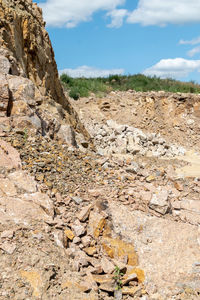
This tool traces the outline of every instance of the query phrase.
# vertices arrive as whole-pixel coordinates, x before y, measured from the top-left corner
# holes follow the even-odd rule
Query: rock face
[[[11,125],[20,129],[27,128],[33,128],[37,131],[41,131],[44,136],[48,131],[51,136],[58,132],[61,125],[69,124],[76,130],[80,132],[87,137],[89,136],[84,128],[80,123],[78,118],[64,94],[59,78],[53,50],[51,44],[42,16],[42,10],[31,0],[0,0],[0,95],[0,117],[8,117],[12,116],[17,117]]]
[[[47,195],[40,192],[38,188],[37,184],[31,176],[26,172],[21,169],[21,161],[18,152],[7,143],[0,140],[0,167],[1,171],[0,178],[0,224],[6,224],[9,222],[13,222],[16,224],[28,224],[34,220],[35,221],[47,220],[49,216],[53,216],[54,213],[52,201],[50,199]]]

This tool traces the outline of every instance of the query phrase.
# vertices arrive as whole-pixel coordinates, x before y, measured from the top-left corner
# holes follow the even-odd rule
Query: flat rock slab
[[[184,178],[185,177],[200,178],[200,155],[193,150],[191,150],[184,155],[186,156],[178,156],[177,158],[188,163],[189,164],[185,166],[176,170],[177,175]]]
[[[53,206],[44,202],[43,204],[43,201],[46,195],[44,195],[40,193],[34,194],[29,196],[25,195],[20,197],[0,197],[0,224],[5,224],[9,221],[13,222],[17,224],[30,224],[36,220],[39,221],[43,221],[48,220],[50,213],[52,217],[53,210]],[[34,199],[36,195],[37,194],[37,199]],[[41,202],[41,205],[38,203]],[[50,198],[49,201],[50,202]]]
[[[1,167],[5,168],[9,170],[14,169],[20,169],[21,167],[21,162],[20,155],[16,149],[15,149],[9,144],[4,141],[0,140],[0,158],[1,156],[0,163],[0,167]]]
[[[178,223],[168,219],[158,218],[154,216],[149,216],[139,211],[131,211],[126,207],[115,202],[111,202],[109,206],[113,221],[114,229],[117,233],[122,235],[123,239],[126,239],[134,244],[139,257],[139,267],[144,270],[147,286],[149,289],[156,287],[160,294],[164,297],[168,297],[180,292],[184,288],[190,288],[198,291],[200,287],[200,273],[197,265],[200,260],[200,233],[197,226],[184,223]]]

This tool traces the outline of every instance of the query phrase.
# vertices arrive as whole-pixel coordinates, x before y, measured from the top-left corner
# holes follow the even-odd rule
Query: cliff
[[[9,90],[13,93],[12,87],[9,86],[8,79],[10,80],[16,76],[22,79],[27,78],[34,84],[35,95],[40,105],[49,102],[51,103],[55,101],[62,106],[56,113],[62,120],[64,115],[65,122],[72,125],[74,129],[82,133],[88,137],[88,134],[80,123],[76,114],[64,94],[59,78],[53,50],[47,31],[45,29],[45,23],[42,17],[42,10],[31,0],[0,0],[0,73],[6,75],[0,82],[4,81],[4,91],[7,84]],[[12,111],[8,112],[11,107],[11,96],[9,101],[10,105],[5,109],[10,116]],[[64,108],[66,112],[59,113]],[[29,90],[31,84],[29,81]],[[15,92],[18,88],[15,86]],[[19,100],[20,99],[14,99],[14,101]]]

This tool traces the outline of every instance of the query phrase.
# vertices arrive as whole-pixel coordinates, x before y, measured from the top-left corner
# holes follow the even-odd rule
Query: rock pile
[[[107,292],[111,296],[114,294],[118,294],[118,299],[122,299],[122,295],[129,295],[133,297],[139,297],[146,293],[142,284],[145,279],[144,271],[138,267],[138,257],[133,244],[122,241],[119,237],[113,237],[111,228],[109,225],[109,216],[106,211],[106,202],[97,202],[96,204],[92,204],[85,206],[74,216],[74,220],[64,227],[63,235],[57,234],[57,242],[59,246],[67,248],[66,253],[71,259],[72,270],[82,273],[83,279],[82,284],[85,291],[91,290],[98,291],[98,290]],[[68,281],[64,284],[68,287],[74,284]]]
[[[119,124],[112,120],[107,120],[106,124],[102,124],[93,122],[89,122],[87,126],[87,130],[94,139],[94,143],[97,149],[99,154],[107,156],[114,154],[128,154],[133,155],[138,154],[151,156],[158,157],[174,157],[178,155],[184,155],[186,151],[183,147],[176,145],[168,143],[165,139],[158,134],[154,133],[145,133],[141,130],[137,128],[131,126]]]
[[[125,125],[132,128],[140,130],[146,135],[156,133],[157,138],[163,138],[169,146],[174,145],[178,145],[187,149],[194,147],[198,151],[200,144],[200,139],[197,133],[199,130],[200,102],[200,95],[192,94],[177,93],[177,94],[162,92],[146,92],[144,93],[131,90],[126,92],[118,91],[112,92],[104,97],[100,98],[94,96],[89,98],[83,98],[77,101],[71,101],[71,103],[77,112],[81,120],[85,126],[90,128],[94,136],[98,135],[91,127],[97,124],[104,124],[106,131],[108,126],[107,121],[111,120],[119,125]],[[102,126],[96,127],[101,131]]]

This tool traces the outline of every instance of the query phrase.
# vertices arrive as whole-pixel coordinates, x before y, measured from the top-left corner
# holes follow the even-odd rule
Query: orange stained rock
[[[93,256],[96,252],[97,254],[97,250],[96,247],[87,247],[89,248],[85,248],[84,250],[89,256]]]
[[[77,289],[82,292],[86,292],[90,289],[89,288],[83,285],[76,282],[68,281],[67,281],[61,284],[63,285],[61,285],[62,289],[66,288],[73,289]]]
[[[124,279],[135,273],[137,276],[138,281],[139,283],[143,283],[145,280],[145,275],[143,270],[139,268],[132,268],[128,270],[127,271],[125,275],[124,274]]]
[[[40,274],[36,271],[27,271],[21,270],[20,273],[21,277],[27,280],[33,289],[33,296],[36,297],[41,297],[42,293],[42,280]]]
[[[98,283],[101,284],[106,284],[114,281],[113,279],[113,275],[109,274],[104,275],[100,275],[92,274],[93,280]]]
[[[103,238],[103,242],[102,244],[103,248],[107,254],[109,256],[112,258],[122,258],[127,256],[128,258],[128,265],[133,266],[137,266],[138,264],[138,256],[133,245],[129,243],[127,243],[117,238],[117,239],[106,237]]]
[[[107,244],[103,243],[102,242],[103,249],[107,254],[110,258],[114,258],[114,249],[108,246]]]
[[[92,212],[90,214],[89,225],[90,231],[92,231],[91,233],[93,234],[94,238],[98,238],[103,231],[104,228],[106,224],[106,220],[105,217],[98,213]]]
[[[70,238],[71,242],[75,236],[73,232],[69,229],[66,229],[64,232],[64,233],[69,240]]]

